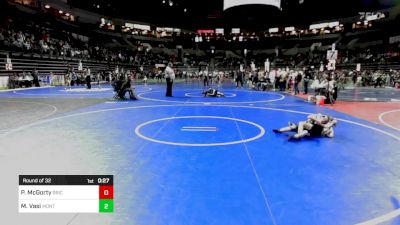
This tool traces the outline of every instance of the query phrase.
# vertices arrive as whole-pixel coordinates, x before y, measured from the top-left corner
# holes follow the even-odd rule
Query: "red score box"
[[[109,186],[101,185],[103,186],[99,186],[99,199],[113,199],[114,189],[113,191],[113,186]]]

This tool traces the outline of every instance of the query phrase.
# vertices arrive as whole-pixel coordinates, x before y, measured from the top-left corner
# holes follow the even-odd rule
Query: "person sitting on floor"
[[[204,97],[225,97],[223,93],[215,89],[211,88],[207,89],[209,90],[203,92]]]
[[[302,121],[297,124],[289,123],[289,126],[284,128],[278,129],[273,130],[274,133],[279,133],[290,132],[292,131],[297,132],[296,134],[289,136],[289,140],[298,140],[302,138],[307,136],[314,137],[325,137],[334,138],[334,132],[333,127],[337,124],[337,120],[327,115],[319,114],[313,114],[309,115],[307,121]]]
[[[128,91],[129,95],[129,99],[132,100],[136,100],[138,99],[135,93],[134,92],[134,87],[132,86],[131,79],[130,77],[126,78],[122,84],[121,88],[119,92],[119,95],[120,99],[126,100],[125,95]]]
[[[114,98],[119,99],[125,99],[123,98],[125,97],[121,98],[122,94],[122,87],[124,83],[124,77],[122,76],[118,76],[120,77],[115,77],[115,78],[112,82],[112,86],[114,90],[115,94]]]
[[[123,84],[124,78],[125,77],[121,76],[119,78],[115,80],[114,84],[115,90],[118,94],[119,93],[121,89]]]

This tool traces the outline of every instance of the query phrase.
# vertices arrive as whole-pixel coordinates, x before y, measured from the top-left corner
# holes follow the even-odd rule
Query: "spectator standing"
[[[203,81],[204,87],[208,87],[209,85],[209,75],[208,77],[207,73],[202,74],[204,75],[204,77]]]
[[[87,89],[89,89],[90,91],[91,87],[91,77],[90,70],[89,68],[85,71],[87,72],[86,75],[85,79],[87,87]]]
[[[297,75],[295,77],[295,85],[294,83],[295,95],[296,95],[300,93],[299,88],[299,84],[301,83],[302,79],[302,74],[299,72],[297,72]]]
[[[67,88],[71,89],[71,73],[67,73],[65,76],[64,80],[65,82],[65,90],[67,90]]]
[[[304,82],[304,93],[307,94],[308,94],[308,89],[309,83],[312,78],[311,72],[308,68],[305,72],[305,75],[303,80]]]
[[[102,77],[100,73],[101,72],[97,72],[96,77],[98,88],[101,89],[101,84],[100,83],[102,79]]]
[[[241,71],[240,70],[237,74],[236,81],[235,79],[237,88],[242,87],[243,87],[243,77],[244,73]]]
[[[353,73],[353,74],[352,78],[353,84],[355,87],[357,83],[357,73]]]
[[[32,75],[33,77],[33,85],[36,87],[40,87],[39,80],[39,73],[36,68],[35,68]]]

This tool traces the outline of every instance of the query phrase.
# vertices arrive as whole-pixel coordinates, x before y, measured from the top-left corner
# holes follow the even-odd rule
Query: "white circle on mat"
[[[264,136],[266,130],[262,126],[252,122],[235,118],[226,117],[212,116],[183,116],[181,117],[172,117],[153,120],[143,123],[139,125],[135,128],[135,134],[145,140],[161,144],[180,146],[201,147],[223,146],[230,145],[239,144],[253,141],[258,139]],[[241,140],[226,142],[206,143],[202,144],[198,143],[187,143],[179,142],[165,141],[152,138],[142,134],[141,131],[142,128],[151,124],[163,121],[182,119],[215,119],[228,120],[248,124],[256,127],[260,130],[258,134],[250,138]]]

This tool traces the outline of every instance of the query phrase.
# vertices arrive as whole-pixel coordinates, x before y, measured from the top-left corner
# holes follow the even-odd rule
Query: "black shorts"
[[[311,137],[318,137],[322,136],[322,132],[324,128],[322,126],[314,124],[309,132]]]

